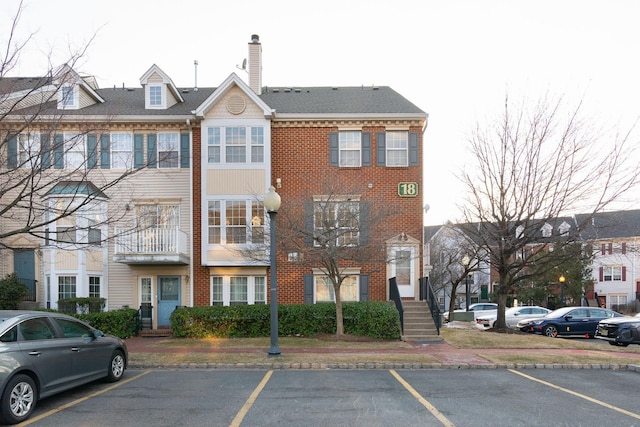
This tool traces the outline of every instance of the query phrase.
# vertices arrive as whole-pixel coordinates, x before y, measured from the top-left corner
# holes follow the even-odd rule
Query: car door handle
[[[78,352],[81,350],[77,347],[72,347],[71,350],[73,352]]]
[[[29,352],[29,355],[34,356],[40,356],[41,354],[41,352],[37,351],[33,351]]]

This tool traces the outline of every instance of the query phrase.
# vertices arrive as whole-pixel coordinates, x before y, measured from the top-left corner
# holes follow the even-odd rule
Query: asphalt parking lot
[[[33,417],[22,425],[48,426],[303,426],[516,426],[593,426],[597,425],[640,426],[640,408],[635,397],[640,386],[640,373],[628,370],[596,369],[530,369],[322,370],[209,370],[187,369],[183,370],[128,370],[122,382],[114,384],[94,383],[41,401]]]

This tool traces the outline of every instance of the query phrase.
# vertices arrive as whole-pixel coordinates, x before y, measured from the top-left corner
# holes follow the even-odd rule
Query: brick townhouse
[[[168,316],[175,306],[249,304],[268,303],[269,260],[247,256],[246,249],[268,244],[268,218],[261,201],[271,185],[283,199],[279,215],[313,205],[325,197],[328,184],[338,190],[337,198],[364,215],[382,207],[393,213],[367,231],[367,241],[383,244],[390,262],[372,261],[349,265],[349,300],[387,300],[389,278],[397,276],[402,297],[418,298],[418,279],[422,276],[423,178],[423,137],[428,115],[389,87],[271,87],[262,83],[262,45],[255,34],[248,43],[247,83],[234,72],[216,88],[180,88],[155,64],[140,77],[140,88],[98,88],[94,78],[81,76],[67,66],[46,78],[5,78],[0,81],[5,106],[21,95],[31,102],[15,104],[1,122],[3,171],[15,178],[29,168],[29,162],[15,161],[34,151],[41,158],[58,160],[46,168],[51,183],[36,194],[51,206],[70,206],[69,194],[91,198],[91,208],[42,227],[40,232],[3,238],[0,274],[16,271],[33,281],[34,303],[55,308],[60,298],[95,296],[106,298],[109,309],[146,306],[154,326],[168,325]],[[325,273],[293,252],[277,252],[279,297],[281,303],[310,303],[327,300]],[[47,104],[48,112],[26,126],[24,120],[30,107]],[[10,230],[16,223],[4,216],[0,228]],[[131,170],[137,171],[111,186],[106,184]],[[49,101],[38,104],[45,92]],[[6,202],[12,194],[1,193]],[[357,243],[364,243],[362,232]]]

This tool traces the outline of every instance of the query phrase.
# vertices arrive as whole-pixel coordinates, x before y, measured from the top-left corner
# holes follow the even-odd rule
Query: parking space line
[[[63,410],[71,407],[97,396],[121,386],[137,379],[151,372],[149,369],[133,377],[117,382],[110,386],[106,388],[100,390],[91,394],[70,402],[48,411],[35,417],[33,417],[19,424],[19,426],[26,426],[36,422],[47,417],[55,414]]]
[[[408,383],[393,369],[389,371],[415,398],[445,426],[450,427],[455,427],[455,425],[431,404],[425,399]]]
[[[607,408],[637,419],[640,419],[640,415],[601,401],[582,394],[545,381],[541,380],[518,371],[511,369],[507,369],[511,372],[521,376],[525,378],[539,383],[575,396]]]
[[[251,407],[253,405],[261,391],[262,391],[269,380],[273,373],[273,370],[269,370],[265,375],[262,380],[254,390],[236,416],[230,425],[230,427],[239,427],[241,423]]]

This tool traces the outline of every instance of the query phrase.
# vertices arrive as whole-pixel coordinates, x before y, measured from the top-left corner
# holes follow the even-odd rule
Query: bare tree
[[[480,248],[465,235],[458,226],[449,223],[442,226],[440,230],[430,241],[430,249],[433,269],[430,274],[430,280],[435,289],[450,294],[448,313],[453,313],[456,307],[456,301],[459,287],[464,284],[470,274],[481,271],[481,261],[485,258],[478,252]]]
[[[638,183],[638,165],[630,162],[629,149],[631,133],[610,135],[583,118],[580,105],[566,113],[562,100],[552,101],[544,99],[528,108],[525,101],[516,106],[506,97],[503,112],[496,122],[485,127],[477,126],[469,141],[470,154],[475,160],[475,166],[462,171],[460,177],[468,192],[462,211],[465,223],[464,232],[486,251],[488,262],[498,278],[497,292],[498,302],[498,328],[505,328],[504,312],[507,299],[519,282],[532,280],[532,273],[541,274],[541,269],[553,269],[557,263],[563,262],[562,257],[544,256],[550,244],[560,248],[580,240],[579,233],[591,220],[595,214],[608,208]],[[578,223],[575,217],[563,217],[570,212],[583,212]],[[539,266],[535,269],[528,269],[534,260]]]
[[[336,335],[344,335],[341,292],[347,280],[358,274],[353,267],[366,266],[368,272],[381,271],[391,261],[390,254],[385,245],[385,240],[392,237],[383,230],[384,221],[393,214],[388,206],[383,207],[375,205],[372,201],[362,199],[355,190],[351,191],[346,184],[340,184],[338,180],[327,177],[326,181],[320,184],[323,188],[318,195],[299,200],[287,200],[286,205],[279,212],[277,233],[279,250],[283,253],[297,255],[298,261],[310,267],[319,269],[327,279],[326,288],[328,299],[335,299],[337,324]]]
[[[42,58],[49,71],[38,77],[10,77],[6,76],[18,65],[21,53],[33,39],[32,34],[23,41],[15,40],[23,7],[22,2],[12,20],[5,48],[0,57],[0,153],[2,160],[0,168],[0,248],[9,246],[8,237],[19,235],[30,235],[39,239],[47,239],[64,243],[66,233],[48,234],[48,226],[64,218],[91,215],[85,222],[87,227],[74,226],[74,232],[89,233],[94,229],[122,218],[126,210],[110,205],[109,213],[95,214],[114,187],[142,169],[131,167],[119,172],[103,171],[98,166],[100,134],[107,133],[110,119],[106,117],[84,119],[74,115],[74,111],[61,107],[75,86],[81,86],[99,100],[97,86],[92,78],[80,76],[74,69],[86,52],[90,43],[78,50],[71,50],[66,65],[52,67],[48,57]]]

